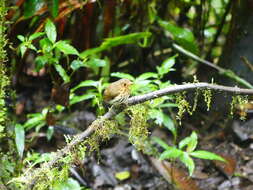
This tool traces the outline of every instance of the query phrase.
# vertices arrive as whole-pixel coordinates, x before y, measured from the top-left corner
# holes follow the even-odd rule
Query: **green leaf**
[[[54,185],[53,186],[53,190],[81,190],[81,188],[78,182],[75,180],[71,178],[69,178],[65,181],[56,181]]]
[[[128,79],[132,81],[136,80],[135,79],[132,75],[124,73],[119,72],[115,72],[110,74],[112,75],[110,76],[114,77]]]
[[[83,62],[84,61],[77,60],[73,60],[71,63],[70,67],[75,71],[79,69],[80,67],[84,67],[85,66]]]
[[[71,89],[71,92],[73,92],[78,89],[82,87],[87,87],[92,86],[97,88],[99,84],[99,81],[90,80],[86,80],[82,82],[78,84],[78,85]]]
[[[151,78],[158,78],[158,75],[155,73],[151,72],[147,72],[147,73],[142,74],[138,77],[136,79],[137,81],[141,80],[145,80]]]
[[[165,151],[160,155],[159,159],[161,160],[175,158],[179,158],[184,152],[176,148],[172,147],[171,149]]]
[[[187,147],[187,152],[191,152],[196,148],[197,144],[197,136],[196,132],[193,131],[190,137],[187,137],[180,141],[179,146],[180,149],[183,149],[186,145]]]
[[[31,114],[27,115],[31,118],[27,120],[24,125],[23,125],[26,130],[28,130],[35,127],[39,125],[44,125],[46,124],[45,120],[45,116],[43,114],[39,113],[34,113],[36,114]]]
[[[130,172],[128,171],[123,171],[121,172],[117,172],[115,175],[116,178],[121,181],[128,179],[130,176]]]
[[[48,38],[44,38],[42,39],[41,39],[39,43],[42,50],[44,54],[47,53],[51,52],[53,48],[53,46],[51,42]]]
[[[44,55],[45,56],[37,56],[35,60],[35,68],[38,73],[45,65],[46,65],[48,61],[48,57]]]
[[[20,124],[16,124],[15,127],[15,141],[18,152],[20,157],[22,158],[23,156],[24,147],[25,143],[25,136],[24,127]]]
[[[19,47],[21,55],[21,57],[23,57],[27,49],[26,44],[25,46],[25,42],[21,43]]]
[[[72,105],[82,101],[94,98],[96,96],[93,94],[85,94],[80,96],[74,95],[70,100],[70,105]]]
[[[65,83],[66,83],[70,82],[70,78],[67,74],[63,67],[59,64],[54,64],[54,66],[56,70],[62,78],[64,82]]]
[[[45,26],[45,31],[48,38],[53,44],[56,40],[57,35],[56,28],[53,22],[49,19],[48,19]]]
[[[84,63],[86,64],[85,65],[90,68],[94,68],[107,66],[106,65],[106,61],[102,59],[93,58],[88,61]]]
[[[152,137],[152,141],[156,142],[158,144],[166,150],[169,150],[173,148],[174,147],[170,146],[165,142],[164,141],[157,137]]]
[[[167,108],[174,107],[178,107],[178,104],[172,103],[165,103],[160,105],[157,107],[162,108]]]
[[[48,6],[50,7],[50,11],[53,17],[56,18],[58,16],[59,8],[59,0],[52,0],[52,5],[51,4],[51,3],[48,4],[52,6]]]
[[[202,150],[198,150],[198,151],[191,152],[190,155],[197,158],[210,160],[214,160],[225,161],[226,163],[226,160],[220,156],[216,154],[206,151]]]
[[[28,41],[31,41],[42,36],[43,34],[44,36],[44,32],[37,32],[35,33],[30,36],[29,35]]]
[[[141,32],[139,33],[133,33],[126,35],[119,36],[105,39],[103,43],[98,47],[91,49],[89,49],[81,53],[80,56],[81,58],[85,58],[90,55],[95,55],[101,52],[109,49],[113,47],[125,44],[137,44],[143,39],[145,39],[151,37],[152,34],[149,32]]]
[[[173,56],[165,60],[160,67],[157,67],[158,74],[161,76],[163,76],[163,75],[168,73],[169,72],[173,70],[172,67],[173,67],[175,63],[175,58],[178,56],[176,55],[174,56]]]
[[[162,125],[164,117],[163,112],[160,110],[155,109],[151,109],[148,113],[150,118],[155,119],[155,123],[160,126]]]
[[[177,130],[174,124],[174,123],[168,115],[164,114],[163,115],[163,123],[166,128],[170,131],[171,131],[175,139],[177,136]]]
[[[25,40],[25,37],[21,35],[18,35],[17,38],[22,42],[26,41]]]
[[[47,130],[46,135],[48,141],[51,140],[52,137],[54,133],[54,127],[53,126],[49,126]]]
[[[79,54],[77,50],[72,46],[65,41],[59,41],[55,44],[55,48],[56,47],[62,52],[67,55],[77,55]]]
[[[196,41],[194,36],[192,32],[189,30],[188,29],[179,27],[169,22],[161,20],[158,21],[158,22],[160,26],[164,28],[166,31],[170,32],[170,33],[175,41],[189,51],[195,54],[198,54],[198,49]]]
[[[24,17],[27,18],[33,16],[36,11],[39,7],[37,6],[40,4],[40,0],[26,0],[24,4]]]
[[[189,170],[189,174],[191,177],[194,171],[195,167],[195,165],[193,159],[186,153],[184,152],[179,158],[185,165],[188,169]]]

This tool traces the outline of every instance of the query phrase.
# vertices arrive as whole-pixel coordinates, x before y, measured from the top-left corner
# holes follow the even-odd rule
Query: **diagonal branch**
[[[239,95],[253,95],[253,89],[244,89],[236,87],[231,87],[218,85],[214,84],[204,83],[191,83],[187,84],[171,86],[170,86],[163,89],[152,92],[142,95],[132,97],[127,100],[126,103],[127,106],[138,104],[149,100],[176,93],[184,91],[189,91],[199,89],[211,89],[216,91]],[[63,157],[65,155],[76,145],[80,143],[86,138],[90,136],[96,129],[96,123],[100,119],[109,119],[113,118],[116,114],[120,113],[123,109],[112,106],[112,107],[105,115],[98,119],[93,122],[85,131],[80,133],[76,135],[72,141],[62,149],[57,152],[52,160],[42,165],[41,168],[37,169],[38,175],[42,169],[46,167],[46,168],[50,168],[57,163],[57,161]],[[34,176],[33,174],[31,177]]]

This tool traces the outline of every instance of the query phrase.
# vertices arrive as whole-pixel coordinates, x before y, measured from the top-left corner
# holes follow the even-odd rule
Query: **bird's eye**
[[[126,82],[125,84],[124,82],[124,86],[127,86]]]

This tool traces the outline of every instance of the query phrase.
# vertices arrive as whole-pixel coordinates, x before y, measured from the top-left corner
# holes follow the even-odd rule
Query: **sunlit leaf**
[[[83,87],[87,87],[92,86],[97,88],[99,84],[99,81],[90,80],[87,80],[83,81],[73,88],[72,87],[71,92],[73,92],[79,88]]]
[[[45,116],[44,115],[40,113],[35,113],[37,114],[30,114],[31,117],[25,122],[24,126],[25,130],[28,130],[35,127],[39,125],[44,125],[46,124],[45,120]]]
[[[160,155],[159,159],[162,160],[167,159],[176,158],[180,157],[183,153],[184,152],[176,148],[172,147],[171,149],[167,150],[166,150]]]
[[[70,99],[70,105],[72,105],[79,102],[93,98],[95,95],[93,94],[85,94],[80,96],[74,95],[73,98]]]
[[[86,66],[91,68],[102,67],[106,66],[106,61],[102,59],[93,58],[88,61],[86,62],[85,63]]]
[[[73,60],[71,63],[70,67],[75,71],[79,69],[80,67],[84,67],[85,66],[83,62],[84,61],[77,60]]]
[[[157,73],[149,72],[145,72],[147,73],[142,74],[138,77],[136,78],[137,82],[139,80],[145,80],[151,78],[157,78],[158,77]]]
[[[170,131],[171,131],[174,137],[176,138],[177,136],[177,130],[175,126],[173,121],[172,120],[168,115],[164,114],[163,115],[163,123],[166,128]]]
[[[77,50],[72,46],[65,41],[58,41],[55,45],[59,50],[65,54],[70,55],[68,54],[73,55],[77,55],[79,54]]]
[[[55,127],[49,126],[47,130],[46,135],[48,141],[51,140],[52,137],[54,133],[54,128]]]
[[[203,159],[214,160],[225,161],[225,159],[218,155],[217,154],[202,150],[198,150],[198,151],[191,152],[190,155],[197,158]]]
[[[21,42],[25,41],[25,37],[21,35],[18,35],[17,37]]]
[[[31,41],[42,36],[43,34],[44,36],[44,32],[37,32],[35,33],[30,36],[29,36],[28,40]]]
[[[193,160],[188,154],[184,152],[179,158],[181,162],[182,161],[188,169],[189,170],[189,174],[191,177],[193,173],[195,168],[195,164]]]
[[[56,181],[53,187],[53,190],[81,190],[81,188],[78,182],[75,180],[71,178],[69,178],[65,181]]]
[[[197,144],[197,136],[196,132],[193,131],[190,137],[187,137],[180,141],[179,146],[180,149],[183,149],[186,145],[187,147],[187,152],[191,152],[196,148]]]
[[[158,74],[161,76],[165,75],[166,74],[171,71],[173,71],[172,67],[173,67],[175,63],[175,58],[178,56],[176,55],[174,56],[173,56],[165,60],[162,64],[162,65],[157,67]]]
[[[24,147],[25,143],[25,134],[24,127],[20,124],[16,124],[15,127],[15,141],[18,152],[20,157],[22,158],[23,156]]]
[[[136,80],[135,79],[132,75],[124,73],[119,72],[115,72],[110,74],[112,75],[110,76],[114,77],[128,79],[132,81]]]
[[[70,78],[67,74],[63,67],[59,64],[54,64],[54,66],[56,70],[62,78],[64,82],[65,83],[66,83],[70,82]]]
[[[174,147],[170,146],[165,142],[164,141],[157,137],[152,137],[152,141],[156,142],[158,144],[166,150],[169,150],[173,148]]]
[[[57,33],[56,28],[53,22],[49,19],[48,19],[45,26],[45,31],[47,36],[49,40],[53,43],[56,41]]]

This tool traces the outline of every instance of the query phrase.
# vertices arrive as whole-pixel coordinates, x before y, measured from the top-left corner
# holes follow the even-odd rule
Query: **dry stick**
[[[130,106],[131,105],[139,104],[140,103],[167,95],[184,91],[189,91],[197,89],[213,89],[211,90],[221,91],[233,94],[242,95],[253,95],[253,90],[251,89],[244,89],[236,87],[231,87],[212,84],[206,83],[190,83],[188,84],[178,85],[166,87],[166,88],[149,93],[142,95],[135,96],[130,98],[126,101],[126,105]],[[80,143],[86,138],[92,134],[96,129],[96,125],[93,124],[101,119],[110,119],[123,110],[121,109],[117,109],[113,107],[105,114],[105,115],[98,119],[93,122],[85,131],[80,133],[76,135],[72,141],[62,149],[57,152],[52,160],[47,163],[44,163],[39,169],[38,173],[45,168],[49,168],[56,164],[58,160],[62,158],[65,154],[69,153],[72,148],[76,145]]]

